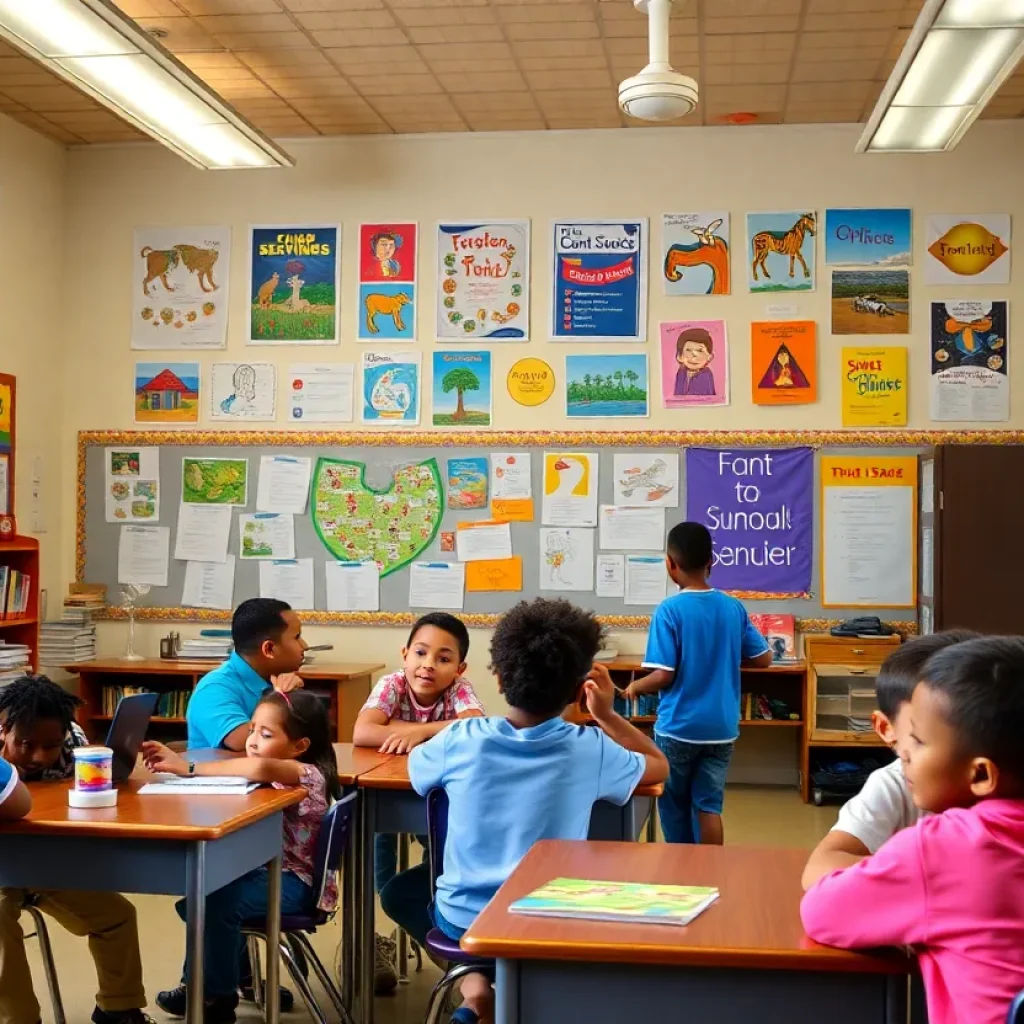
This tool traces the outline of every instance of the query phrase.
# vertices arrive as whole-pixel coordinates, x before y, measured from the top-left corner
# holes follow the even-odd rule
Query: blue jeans
[[[456,941],[460,940],[467,930],[454,925],[445,919],[435,904],[431,904],[429,912],[433,925],[445,934],[449,938]]]
[[[382,908],[386,916],[406,932],[422,946],[431,927],[429,908],[431,900],[429,866],[426,860],[402,872],[397,872],[397,836],[393,834],[376,834],[374,841],[374,871],[375,887],[379,895]],[[425,849],[428,841],[426,836],[418,836],[417,839]]]
[[[268,911],[268,870],[261,866],[208,895],[206,899],[206,919],[204,952],[205,986],[204,997],[233,996],[238,990],[244,943],[240,930],[243,921],[264,918]],[[281,914],[294,914],[306,912],[312,908],[314,897],[313,889],[292,872],[286,871],[282,874]],[[183,921],[187,920],[185,899],[176,902],[176,910]],[[189,964],[186,956],[182,975],[187,986],[189,979]]]
[[[670,772],[664,794],[658,801],[659,816],[666,841],[670,843],[696,843],[700,841],[700,829],[698,813],[722,814],[726,777],[734,746],[733,742],[708,744],[691,743],[656,734],[655,741],[669,762]]]

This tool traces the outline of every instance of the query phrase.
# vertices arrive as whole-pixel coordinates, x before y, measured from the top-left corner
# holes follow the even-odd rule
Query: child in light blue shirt
[[[409,776],[419,795],[441,786],[449,798],[448,831],[434,909],[435,924],[452,939],[459,939],[535,842],[546,839],[583,840],[587,836],[593,804],[603,799],[624,806],[638,784],[665,781],[669,764],[653,741],[613,711],[614,689],[607,668],[593,662],[603,636],[595,616],[563,600],[520,602],[497,624],[490,647],[492,666],[509,709],[506,717],[460,719],[409,754]],[[488,980],[481,975],[469,975],[462,984],[464,1004],[451,1019],[462,1024],[493,1018],[493,997]],[[588,707],[600,729],[570,724],[560,717],[585,682]]]

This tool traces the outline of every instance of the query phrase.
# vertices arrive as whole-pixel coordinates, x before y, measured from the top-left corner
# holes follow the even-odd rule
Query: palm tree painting
[[[491,373],[489,352],[452,352],[434,352],[433,363],[433,406],[432,421],[434,426],[475,427],[491,425]]]
[[[601,418],[644,417],[649,415],[647,355],[567,355],[566,360],[566,414],[571,417]]]

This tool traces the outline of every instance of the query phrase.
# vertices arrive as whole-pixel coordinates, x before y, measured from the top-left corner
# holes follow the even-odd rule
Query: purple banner
[[[814,454],[810,448],[780,449],[690,449],[686,451],[687,520],[703,522],[712,532],[715,548],[712,583],[722,590],[781,595],[808,595],[811,583],[813,542],[813,498]]]

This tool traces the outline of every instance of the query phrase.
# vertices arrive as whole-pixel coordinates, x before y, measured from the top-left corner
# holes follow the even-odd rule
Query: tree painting
[[[442,390],[446,394],[454,390],[457,391],[457,406],[453,416],[454,421],[461,422],[466,420],[467,416],[464,404],[464,395],[466,391],[478,391],[480,387],[480,381],[476,374],[466,368],[458,368],[448,372],[442,380]]]
[[[461,351],[436,351],[433,355],[432,400],[432,425],[443,427],[485,427],[491,425],[492,380],[491,375],[491,353],[486,351]]]

